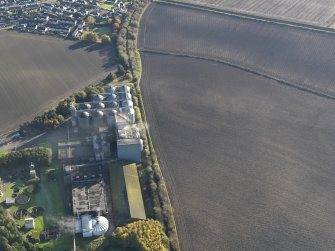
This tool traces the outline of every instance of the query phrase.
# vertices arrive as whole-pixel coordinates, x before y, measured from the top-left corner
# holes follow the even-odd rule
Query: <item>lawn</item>
[[[105,35],[103,34],[111,35],[112,33],[112,26],[110,25],[105,25],[101,26],[94,26],[93,28],[93,32],[95,32],[100,36]]]
[[[111,10],[114,6],[114,4],[108,4],[104,3],[103,5],[102,3],[100,7],[104,9]]]

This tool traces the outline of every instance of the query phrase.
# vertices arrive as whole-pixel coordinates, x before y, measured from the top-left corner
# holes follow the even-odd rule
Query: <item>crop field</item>
[[[37,114],[43,111],[63,97],[72,94],[73,91],[77,91],[90,84],[96,83],[106,77],[107,74],[113,65],[113,60],[114,56],[112,50],[108,47],[104,47],[71,41],[64,41],[60,39],[44,36],[24,34],[14,32],[0,31],[0,103],[1,107],[0,112],[0,133],[16,127],[24,121],[29,120]]]
[[[330,35],[292,28],[225,16],[191,9],[160,4],[155,4],[146,12],[142,26],[142,33],[139,43],[140,49],[176,53],[216,60],[221,60],[251,69],[254,71],[288,81],[313,90],[335,96],[335,59],[335,35]]]
[[[182,250],[333,250],[335,241],[334,227],[335,221],[335,170],[333,166],[335,159],[335,101],[318,95],[318,91],[334,93],[334,64],[331,59],[335,51],[333,36],[221,16],[210,13],[163,5],[153,4],[143,16],[139,45],[143,52],[141,53],[143,72],[141,87],[149,128],[167,184],[174,209]],[[302,88],[293,88],[283,83],[243,70],[247,66],[271,75],[312,87],[316,92],[309,92]],[[214,61],[210,59],[237,62],[241,69]],[[178,55],[164,55],[155,52],[167,52]],[[198,59],[193,56],[200,56],[204,59]]]
[[[238,0],[240,1],[232,0],[176,0],[185,3],[189,3],[207,7],[238,12],[255,15],[297,22],[301,22],[325,27],[329,27],[335,24],[335,3],[331,0],[252,0],[254,1],[246,0]]]

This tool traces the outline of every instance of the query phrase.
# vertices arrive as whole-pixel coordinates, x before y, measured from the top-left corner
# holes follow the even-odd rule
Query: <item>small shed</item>
[[[35,223],[34,218],[25,218],[25,228],[28,229],[35,229]]]
[[[15,198],[8,197],[7,199],[6,197],[5,204],[8,206],[10,206],[15,204]]]

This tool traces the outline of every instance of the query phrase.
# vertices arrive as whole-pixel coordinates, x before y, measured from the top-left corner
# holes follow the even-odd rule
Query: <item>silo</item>
[[[130,93],[126,93],[126,99],[128,100],[132,100],[132,95]]]
[[[93,101],[98,102],[103,101],[104,98],[103,95],[99,94],[97,96],[96,94],[93,98]]]
[[[106,101],[111,102],[116,100],[117,98],[118,97],[114,94],[110,94],[112,95],[108,95],[106,99]]]
[[[70,106],[71,116],[71,122],[73,127],[75,127],[77,124],[77,112],[75,107],[72,103]]]
[[[115,87],[109,86],[105,89],[106,93],[111,93],[111,94],[115,92]]]
[[[117,111],[113,109],[114,110],[112,110],[108,112],[106,118],[107,116],[106,120],[107,118],[107,124],[109,127],[113,127],[115,124],[115,116],[117,113]]]
[[[109,107],[112,108],[118,108],[118,102],[114,100],[115,101],[112,101],[109,103],[108,104]]]
[[[93,126],[95,127],[99,127],[103,125],[104,113],[100,110],[98,110],[94,112],[93,117]]]
[[[89,129],[90,127],[90,113],[86,111],[82,111],[84,112],[81,112],[78,118],[79,126],[80,128],[85,129]]]
[[[83,109],[91,109],[91,105],[89,103],[85,103],[83,107]]]
[[[129,108],[129,110],[128,114],[130,123],[134,124],[135,122],[135,112],[133,108]]]
[[[122,107],[126,107],[124,108],[128,107],[133,108],[133,102],[130,100],[126,100],[122,102]]]
[[[109,227],[109,224],[108,219],[102,216],[98,216],[96,219],[96,223],[93,226],[93,235],[96,236],[100,236],[104,235],[107,231]]]
[[[104,109],[105,108],[105,104],[101,102],[97,104],[96,109]]]

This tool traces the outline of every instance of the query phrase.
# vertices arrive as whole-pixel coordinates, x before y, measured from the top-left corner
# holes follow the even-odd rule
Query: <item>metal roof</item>
[[[123,166],[123,169],[128,200],[130,213],[130,217],[133,219],[146,219],[146,216],[143,201],[139,179],[136,164],[131,164]]]

